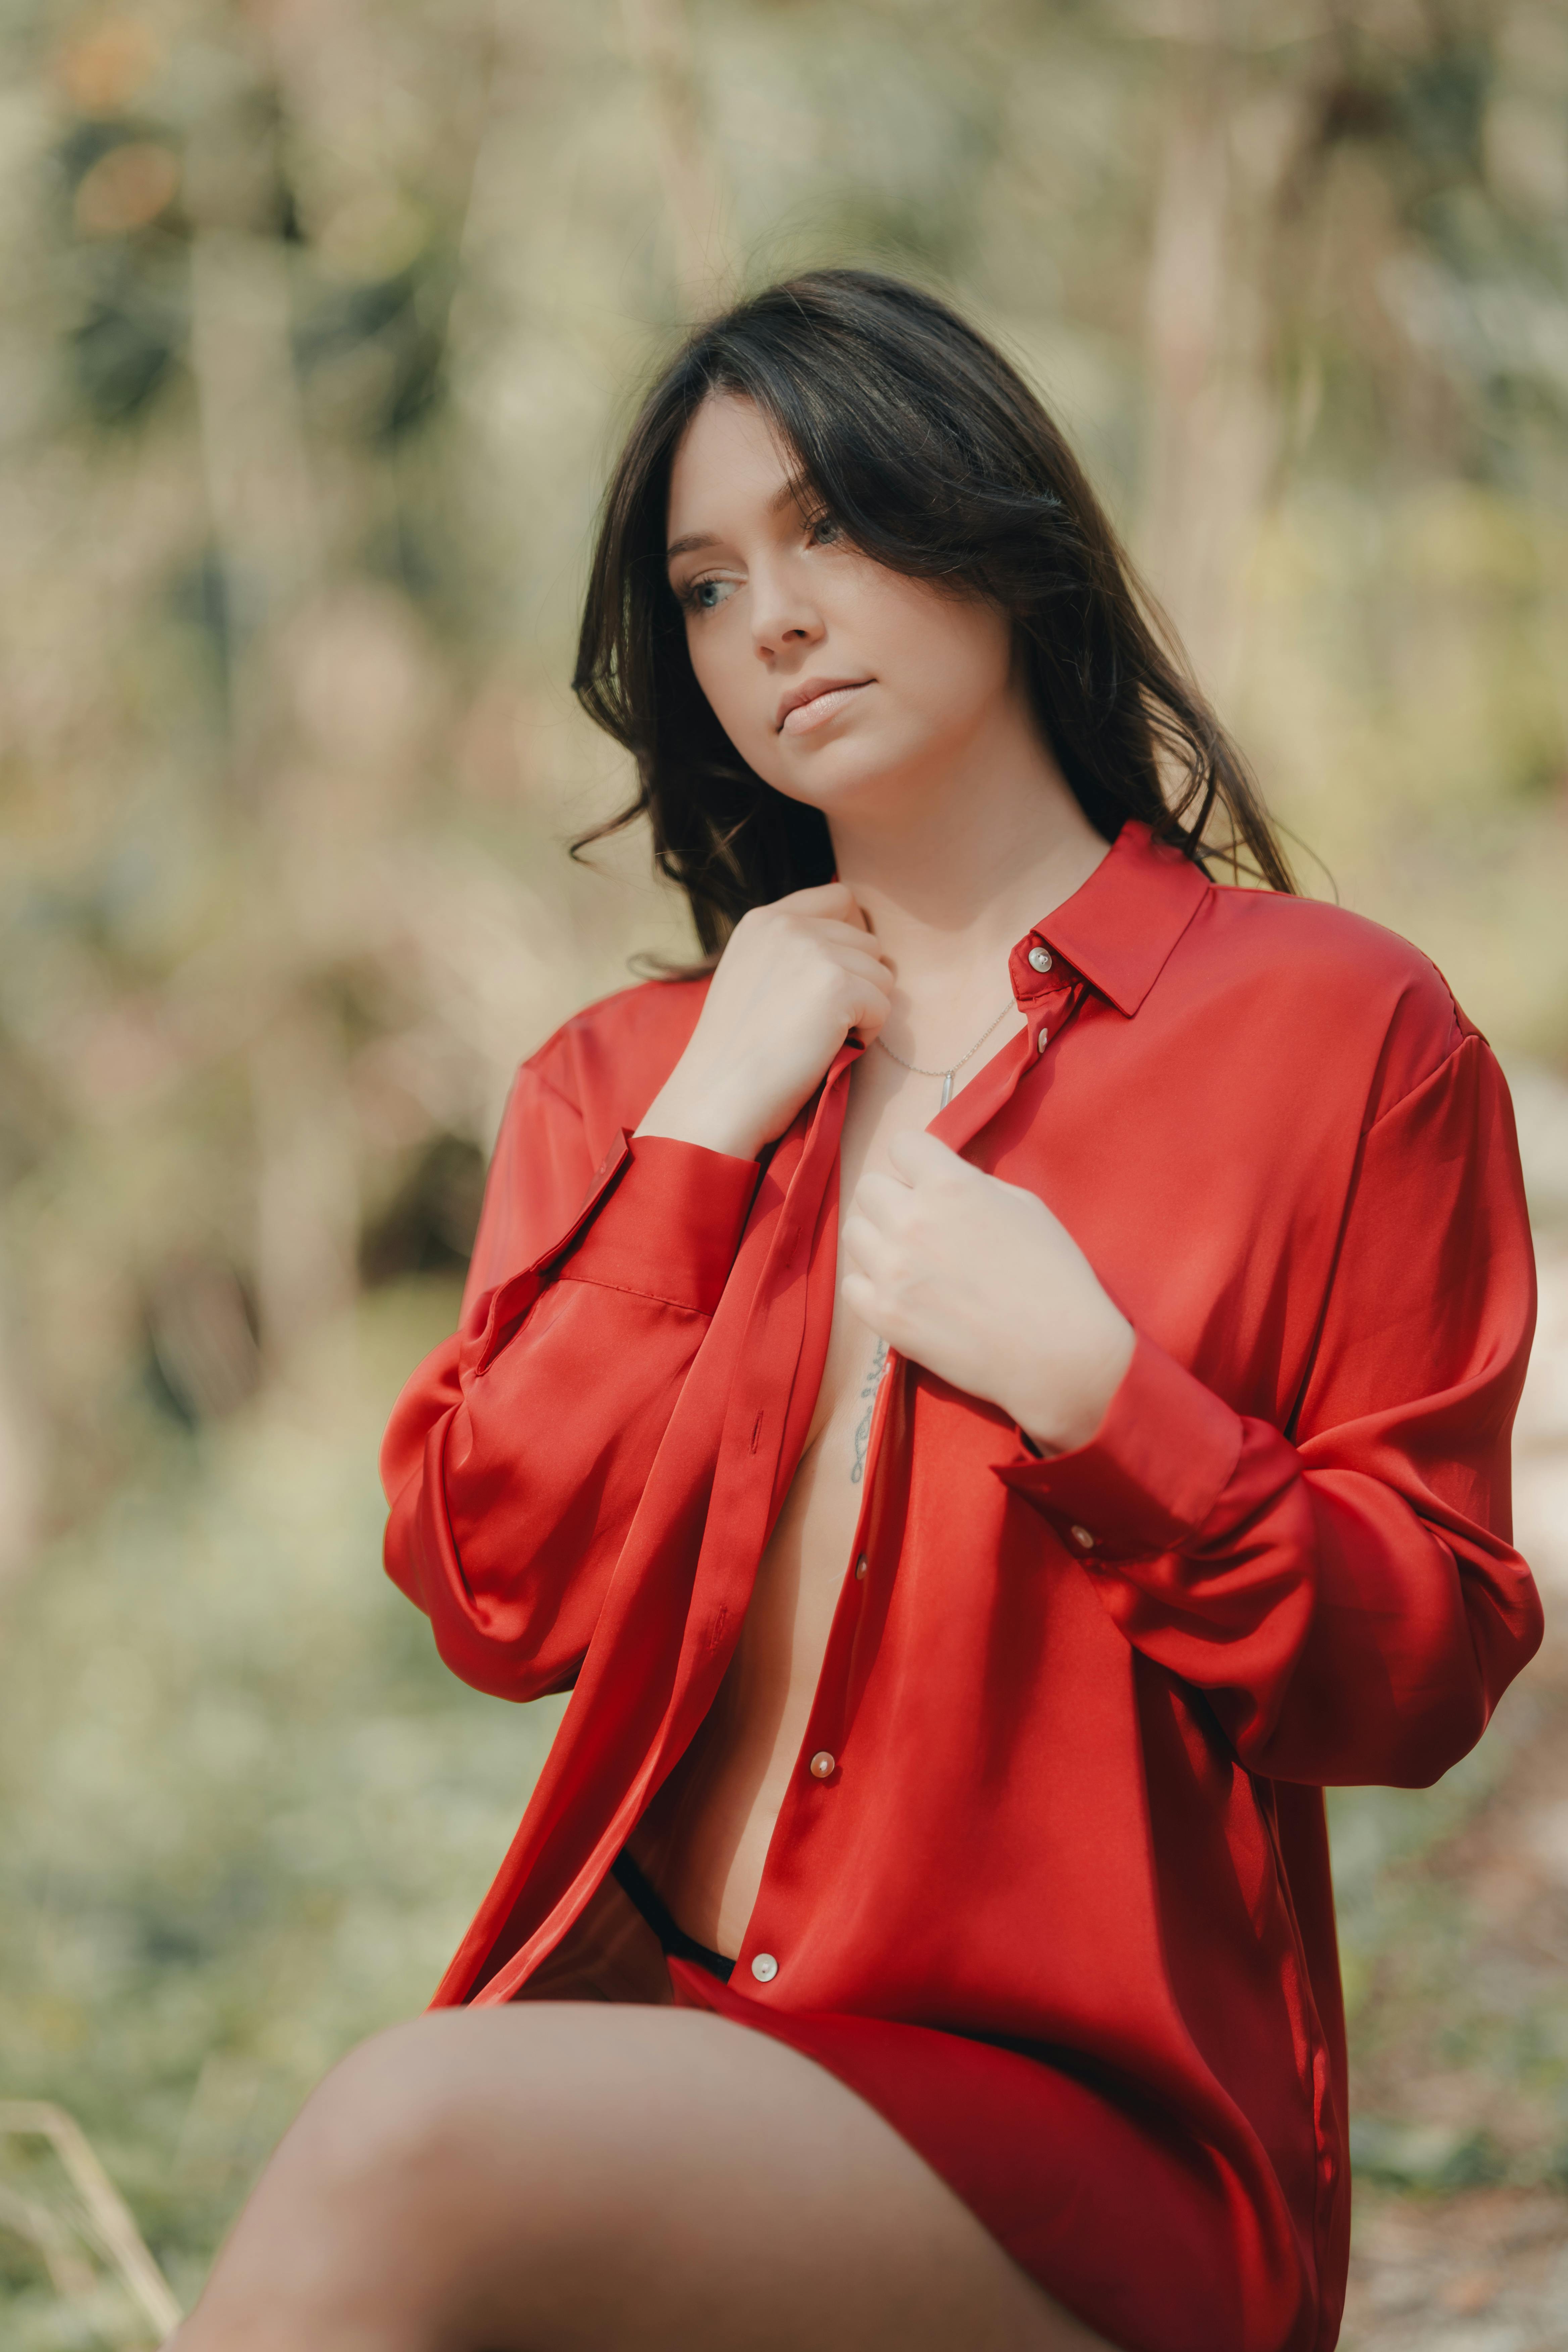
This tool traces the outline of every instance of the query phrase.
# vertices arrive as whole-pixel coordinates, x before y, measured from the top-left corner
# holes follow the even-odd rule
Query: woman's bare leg
[[[1048,2301],[894,2130],[830,2074],[769,2037],[702,2012],[627,2006],[547,2004],[439,2013],[384,2034],[356,2051],[321,2084],[285,2138],[221,2253],[200,2305],[173,2340],[181,2352],[1104,2352],[1103,2342]]]

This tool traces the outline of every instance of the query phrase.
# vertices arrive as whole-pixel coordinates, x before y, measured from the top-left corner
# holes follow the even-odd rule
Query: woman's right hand
[[[691,1142],[732,1157],[751,1158],[784,1131],[817,1086],[851,1030],[869,1044],[887,1018],[893,979],[848,886],[836,883],[802,890],[747,912],[737,924],[715,970],[696,1028],[680,1059],[636,1132]]]

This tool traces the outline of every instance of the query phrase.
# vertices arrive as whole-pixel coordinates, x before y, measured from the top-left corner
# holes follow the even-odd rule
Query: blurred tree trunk
[[[248,772],[261,754],[272,701],[271,646],[280,623],[304,598],[321,573],[321,550],[292,356],[287,260],[279,241],[219,226],[196,235],[191,253],[191,359],[198,396],[201,457],[216,557],[220,570],[228,661],[232,743],[237,783],[254,791],[258,781]]]
[[[645,79],[673,250],[678,295],[685,316],[700,317],[729,290],[732,267],[725,231],[722,174],[704,126],[697,75],[684,0],[621,0],[622,18],[630,58]]]
[[[1236,684],[1241,664],[1248,559],[1270,491],[1282,440],[1280,404],[1274,376],[1276,304],[1283,293],[1279,236],[1280,190],[1295,148],[1306,101],[1306,89],[1248,92],[1248,64],[1221,35],[1216,13],[1198,4],[1190,10],[1188,43],[1176,77],[1156,186],[1145,299],[1149,391],[1148,457],[1142,553],[1144,568],[1207,690],[1223,702]]]
[[[209,141],[191,173],[197,222],[191,259],[191,354],[199,405],[201,453],[216,560],[219,568],[228,667],[230,767],[237,792],[236,821],[248,835],[251,874],[275,905],[290,898],[275,878],[297,873],[313,844],[291,836],[310,823],[297,796],[272,788],[289,745],[286,625],[321,589],[324,562],[295,366],[287,247],[264,226],[278,192],[268,142],[233,123],[226,142]],[[277,1366],[320,1323],[353,1300],[358,1214],[353,1133],[345,1111],[344,1056],[335,1028],[310,1000],[309,947],[291,954],[288,932],[241,920],[232,934],[250,986],[283,1000],[248,1054],[255,1139],[255,1286],[264,1359]]]
[[[354,1297],[359,1213],[353,1116],[345,1091],[342,1042],[326,1013],[299,999],[258,1040],[249,1055],[250,1085],[256,1140],[256,1278],[263,1349],[274,1367],[287,1359],[317,1326],[349,1305]]]
[[[4,1324],[0,1328],[0,1587],[26,1566],[37,1540],[42,1483],[38,1466],[44,1433],[23,1400],[20,1363],[13,1368],[11,1334]]]

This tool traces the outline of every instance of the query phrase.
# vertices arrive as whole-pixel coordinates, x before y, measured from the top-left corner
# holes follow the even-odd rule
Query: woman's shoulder
[[[1377,1070],[1376,1092],[1384,1108],[1435,1071],[1474,1031],[1438,966],[1420,948],[1385,926],[1338,905],[1262,890],[1215,884],[1206,923],[1193,927],[1198,956],[1227,1001],[1250,1007],[1251,1021],[1278,1029],[1283,1037],[1332,1034],[1349,1065],[1371,1061]]]
[[[638,982],[593,1002],[563,1022],[522,1064],[522,1070],[541,1085],[582,1105],[602,1096],[643,1095],[650,1101],[689,1041],[709,986],[709,976],[703,974],[691,978],[655,978]]]

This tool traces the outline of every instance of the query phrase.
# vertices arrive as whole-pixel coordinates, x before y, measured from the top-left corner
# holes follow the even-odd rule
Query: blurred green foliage
[[[566,694],[584,548],[606,461],[638,382],[694,310],[790,266],[829,259],[906,269],[949,290],[1016,356],[1058,408],[1293,835],[1304,879],[1415,937],[1506,1053],[1556,1065],[1567,1050],[1568,22],[1552,0],[136,0],[88,9],[31,0],[0,24],[0,1573],[7,1574],[0,1706],[0,2075],[17,2095],[58,2096],[91,2130],[183,2290],[305,2086],[346,2042],[420,2002],[510,1835],[549,1726],[458,1689],[376,1567],[375,1432],[400,1377],[451,1314],[483,1162],[510,1069],[558,1018],[685,932],[630,843],[574,869],[561,844],[621,798],[626,778]],[[1401,1863],[1402,1799],[1344,1809],[1376,1835],[1345,1880],[1352,1945],[1373,1967]],[[122,2323],[57,2305],[29,2253],[7,2250],[7,2342],[114,2341]]]
[[[374,1468],[381,1419],[404,1367],[448,1326],[456,1306],[449,1284],[400,1285],[303,1353],[290,1374],[212,1433],[170,1434],[92,1524],[62,1543],[13,1605],[0,1747],[0,2077],[10,2090],[58,2100],[83,2122],[179,2292],[189,2296],[237,2200],[312,2084],[352,2042],[424,2006],[510,1838],[559,1708],[511,1709],[465,1689],[434,1658],[424,1622],[375,1571],[382,1505]],[[0,2332],[7,2347],[76,2341],[30,2256],[0,2239],[21,2307],[7,2317],[0,2269]],[[26,2149],[0,2149],[0,2179],[16,2178]]]

